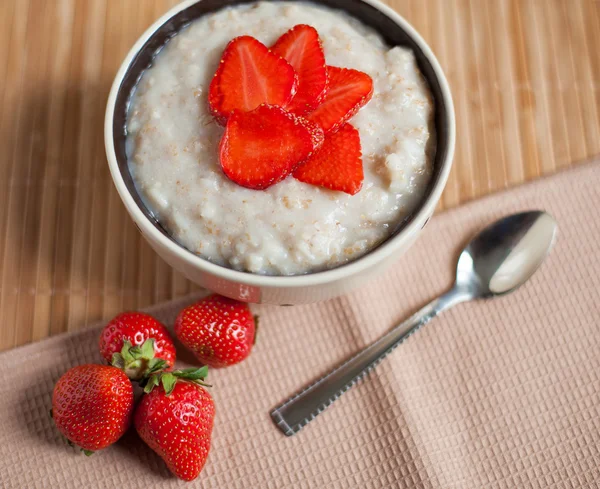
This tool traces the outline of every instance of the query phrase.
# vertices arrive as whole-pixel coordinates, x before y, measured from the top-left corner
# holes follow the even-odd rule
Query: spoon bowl
[[[477,234],[468,244],[460,255],[457,266],[456,279],[456,287],[470,293],[472,298],[488,297],[510,293],[527,281],[539,267],[553,246],[557,231],[557,223],[548,213],[541,211],[530,211],[508,216],[495,222]]]

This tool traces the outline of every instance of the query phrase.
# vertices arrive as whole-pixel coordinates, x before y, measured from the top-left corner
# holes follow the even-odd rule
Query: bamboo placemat
[[[63,331],[76,329],[125,309],[135,308],[188,294],[196,287],[171,270],[145,243],[130,221],[111,182],[104,155],[102,129],[105,102],[112,79],[125,53],[145,28],[177,1],[167,0],[1,0],[0,5],[0,225],[0,351]],[[600,42],[600,1],[590,0],[389,0],[424,36],[440,59],[452,86],[457,111],[458,141],[455,165],[440,206],[450,208],[478,196],[546,174],[600,153],[600,58],[596,53]]]

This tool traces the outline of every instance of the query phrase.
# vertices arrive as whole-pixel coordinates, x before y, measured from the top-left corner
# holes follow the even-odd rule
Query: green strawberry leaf
[[[145,376],[149,376],[164,369],[167,365],[167,363],[165,360],[158,358],[153,358],[149,360],[148,364],[148,368]]]
[[[204,366],[200,368],[191,368],[180,370],[174,371],[172,374],[177,378],[194,383],[201,386],[208,387],[212,387],[212,385],[205,383],[204,380],[208,375],[208,366]]]
[[[94,454],[95,452],[90,450],[82,449],[82,451],[85,455],[89,457],[90,456]]]
[[[125,360],[122,354],[120,353],[113,353],[111,361],[111,365],[115,367],[120,369],[124,369],[125,367]]]
[[[180,369],[175,372],[182,373],[187,373],[194,372],[198,370],[203,367],[189,367],[191,368],[181,369]]]
[[[133,358],[133,359],[137,360],[142,358],[142,351],[140,347],[139,346],[135,346],[131,348],[130,348],[129,352]]]
[[[177,377],[174,374],[170,373],[166,373],[161,376],[161,382],[166,395],[169,396],[173,391],[177,381]]]
[[[121,354],[124,360],[125,364],[128,364],[134,361],[135,359],[131,353],[132,345],[130,341],[129,340],[125,340],[121,351]]]
[[[179,370],[172,373],[177,377],[188,380],[201,380],[205,379],[208,375],[208,366],[204,366],[200,368],[191,368]]]
[[[154,389],[154,387],[158,386],[160,381],[160,376],[158,375],[152,375],[148,380],[145,386],[144,387],[144,391],[147,395],[148,394]]]
[[[141,355],[143,359],[149,360],[154,358],[155,352],[154,346],[155,342],[154,338],[149,338],[142,344],[141,351]]]

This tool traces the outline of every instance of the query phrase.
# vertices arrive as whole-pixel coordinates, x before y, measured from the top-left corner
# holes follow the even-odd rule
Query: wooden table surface
[[[0,5],[0,249],[0,351],[64,331],[76,329],[116,313],[187,294],[196,288],[158,258],[138,233],[126,213],[110,179],[103,147],[103,116],[109,86],[122,59],[137,37],[176,0],[1,0]],[[458,137],[454,168],[439,207],[446,208],[581,162],[600,152],[600,2],[593,0],[391,0],[387,1],[420,31],[438,56],[452,87],[457,113]]]

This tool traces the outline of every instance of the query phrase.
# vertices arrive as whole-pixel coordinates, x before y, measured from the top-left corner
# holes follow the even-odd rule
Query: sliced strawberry
[[[251,112],[234,111],[229,118],[220,146],[220,163],[225,174],[233,181],[242,186],[253,189],[264,189],[280,181],[292,172],[299,163],[310,157],[312,153],[322,145],[324,137],[323,132],[319,127],[279,107],[262,105]]]
[[[327,84],[327,72],[325,58],[318,32],[312,26],[301,24],[294,27],[280,37],[272,49],[277,54],[286,59],[297,72],[299,80],[297,93],[287,107],[287,109],[302,116],[318,107],[326,92]]]
[[[294,177],[303,182],[347,193],[353,195],[360,191],[364,177],[363,170],[361,145],[359,131],[349,124],[340,127],[339,132],[327,134],[322,147],[308,160],[297,168],[293,173]]]
[[[329,81],[327,94],[319,107],[306,118],[320,125],[326,133],[335,131],[339,128],[358,112],[358,110],[369,102],[373,94],[373,82],[370,76],[360,71],[349,69],[327,66]]]
[[[293,67],[285,60],[254,38],[249,36],[242,36],[232,40],[227,46],[222,57],[219,67],[211,83],[209,93],[209,103],[211,111],[218,121],[224,124],[232,111],[236,110],[248,112],[263,104],[283,106],[289,103],[296,92],[298,80]]]

